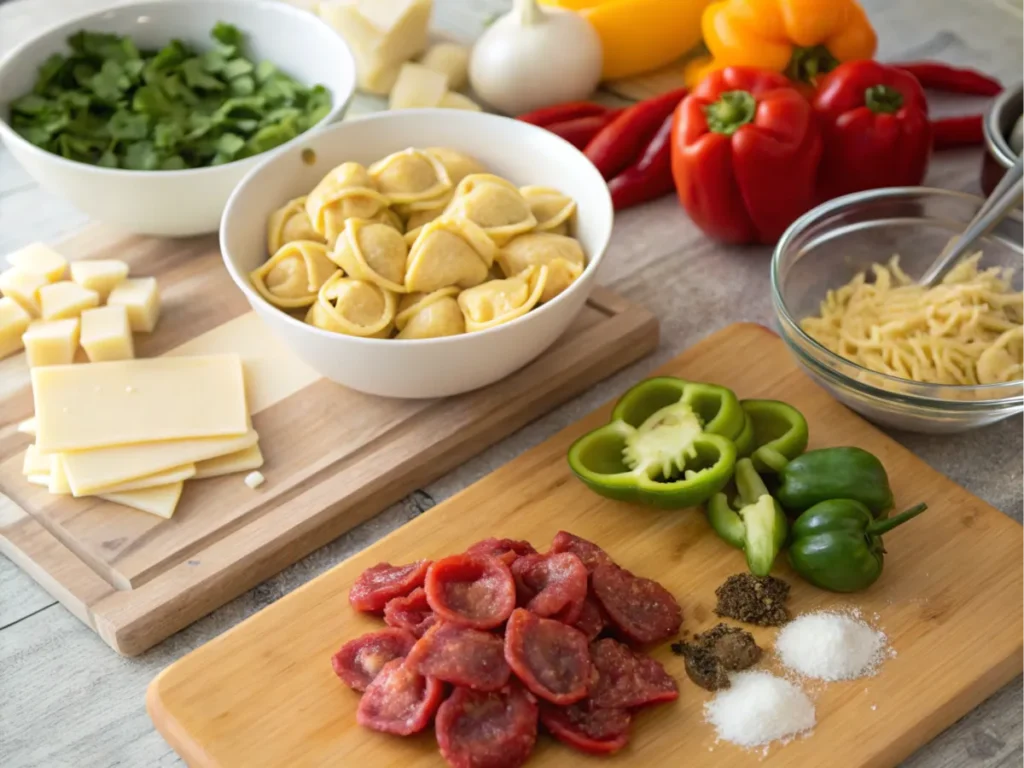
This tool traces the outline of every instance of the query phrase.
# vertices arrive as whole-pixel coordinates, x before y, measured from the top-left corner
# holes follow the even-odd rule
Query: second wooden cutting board
[[[780,558],[775,572],[793,585],[790,609],[795,613],[831,608],[857,608],[886,632],[896,656],[885,661],[875,678],[806,686],[815,703],[818,723],[812,735],[762,754],[716,743],[713,729],[703,721],[702,706],[709,696],[686,679],[682,661],[664,644],[653,653],[680,682],[680,700],[638,714],[628,747],[603,762],[618,766],[815,766],[893,766],[1022,671],[1022,530],[1017,523],[956,485],[828,396],[797,369],[780,339],[759,326],[736,325],[719,332],[662,368],[659,373],[727,385],[741,396],[784,399],[802,409],[811,426],[811,447],[858,445],[880,456],[890,473],[898,507],[927,501],[928,513],[885,537],[889,552],[883,577],[865,593],[841,596],[817,590],[798,579]],[[352,611],[346,593],[363,569],[382,561],[400,563],[454,553],[487,536],[528,539],[542,551],[560,528],[600,543],[625,568],[660,581],[681,600],[685,631],[698,632],[714,624],[714,590],[728,575],[744,570],[743,556],[720,541],[697,511],[660,512],[596,497],[570,474],[564,456],[573,439],[607,420],[610,405],[574,425],[168,668],[151,684],[146,703],[158,729],[191,766],[230,768],[340,766],[422,768],[443,766],[431,730],[411,739],[388,737],[356,726],[357,695],[336,680],[329,659],[343,642],[382,625],[381,620]],[[543,736],[528,766],[574,765],[582,756]],[[754,629],[759,644],[770,649],[776,630]]]

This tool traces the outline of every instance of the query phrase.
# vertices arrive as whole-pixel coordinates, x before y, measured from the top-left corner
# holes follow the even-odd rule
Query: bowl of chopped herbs
[[[19,163],[44,187],[94,218],[135,233],[165,236],[187,236],[215,231],[230,192],[265,152],[302,150],[303,135],[340,118],[355,88],[355,68],[351,53],[342,38],[314,15],[275,0],[178,0],[122,5],[75,19],[25,42],[0,61],[0,137]]]

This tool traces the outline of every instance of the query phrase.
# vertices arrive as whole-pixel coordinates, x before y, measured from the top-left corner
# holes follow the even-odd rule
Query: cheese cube
[[[129,270],[128,266],[125,262],[117,260],[84,260],[71,263],[70,268],[72,280],[83,287],[95,291],[99,294],[101,301],[105,301],[112,290],[127,277]]]
[[[447,76],[449,88],[456,91],[465,87],[468,79],[468,66],[470,55],[470,48],[459,44],[448,42],[441,42],[431,46],[421,58],[420,63],[424,66]]]
[[[30,323],[32,319],[27,311],[11,297],[0,298],[0,359],[22,349],[24,345],[22,340],[22,336]]]
[[[43,319],[49,321],[79,317],[84,310],[99,306],[99,296],[97,292],[83,287],[71,281],[63,281],[41,286],[38,291]]]
[[[474,111],[482,111],[481,106],[465,95],[452,91],[448,91],[437,106],[447,108]]]
[[[80,342],[91,362],[99,362],[129,359],[134,357],[133,341],[129,324],[127,307],[121,305],[112,305],[104,307],[87,310],[81,314]]]
[[[68,364],[72,363],[79,344],[79,322],[78,318],[32,323],[22,336],[29,366],[33,367]]]
[[[38,291],[41,287],[48,284],[45,275],[32,273],[17,267],[13,267],[0,274],[0,289],[5,297],[9,297],[19,304],[34,318],[38,318],[41,313]]]
[[[108,298],[108,305],[121,305],[127,309],[129,324],[133,332],[151,332],[158,322],[160,310],[160,303],[156,278],[128,278],[112,290]]]
[[[397,80],[391,91],[389,99],[389,109],[393,110],[400,109],[438,106],[448,91],[447,76],[415,63],[407,63],[402,66]]]
[[[21,268],[25,271],[45,276],[48,282],[55,282],[63,279],[67,266],[67,261],[58,253],[44,244],[40,243],[34,243],[6,256],[6,260],[13,267]]]

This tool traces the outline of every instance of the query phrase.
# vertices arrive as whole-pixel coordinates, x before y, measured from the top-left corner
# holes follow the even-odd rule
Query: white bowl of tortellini
[[[532,125],[483,113],[424,108],[372,115],[337,124],[264,161],[243,180],[230,199],[221,223],[221,248],[227,269],[260,317],[301,359],[330,380],[369,394],[406,398],[431,398],[457,394],[491,384],[531,362],[563,333],[586,302],[611,235],[613,212],[606,184],[591,163],[565,140]]]

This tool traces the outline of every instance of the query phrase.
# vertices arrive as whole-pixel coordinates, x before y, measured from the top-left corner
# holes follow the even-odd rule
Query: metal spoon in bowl
[[[1024,190],[1024,163],[1019,155],[1014,164],[1006,173],[960,236],[954,236],[935,262],[926,271],[919,280],[919,284],[929,287],[936,285],[955,264],[965,255],[974,249],[976,242],[990,232],[1021,200]]]

